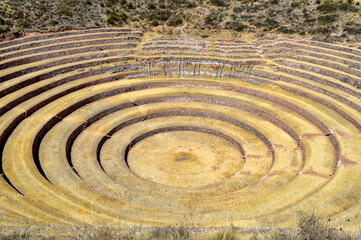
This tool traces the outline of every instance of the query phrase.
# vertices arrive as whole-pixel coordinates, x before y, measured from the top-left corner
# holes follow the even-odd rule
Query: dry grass
[[[312,214],[311,216],[303,217],[299,220],[298,227],[293,229],[276,229],[264,232],[257,232],[251,229],[246,233],[237,231],[237,229],[232,226],[214,233],[203,234],[201,235],[195,231],[183,226],[177,227],[173,226],[159,227],[152,228],[151,230],[140,227],[127,229],[122,229],[106,227],[95,227],[89,226],[81,228],[82,230],[75,231],[72,236],[65,238],[68,239],[91,240],[167,240],[193,240],[198,239],[221,240],[235,240],[239,239],[262,240],[352,240],[361,239],[354,233],[348,233],[330,228],[319,219],[316,215]],[[0,240],[9,240],[56,239],[64,239],[64,237],[46,236],[40,237],[28,230],[17,231],[0,238]],[[255,233],[249,238],[250,231]]]
[[[237,232],[233,230],[226,230],[218,232],[217,233],[209,239],[213,240],[233,240],[240,239],[237,236]]]
[[[340,231],[336,230],[333,228],[329,228],[327,223],[323,223],[314,213],[310,216],[305,216],[300,218],[297,229],[276,230],[263,234],[256,234],[251,237],[251,240],[347,240],[360,239],[353,235],[353,234]]]

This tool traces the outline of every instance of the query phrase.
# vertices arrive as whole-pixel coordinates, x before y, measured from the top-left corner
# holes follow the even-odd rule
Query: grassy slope
[[[318,1],[314,0],[302,0],[298,1],[282,0],[269,0],[265,1],[257,0],[138,0],[134,1],[126,0],[6,0],[0,0],[0,38],[21,36],[26,32],[37,32],[60,31],[70,29],[79,29],[112,26],[126,26],[136,28],[152,29],[170,34],[193,30],[203,30],[203,36],[207,38],[207,30],[222,30],[227,29],[237,32],[250,32],[259,35],[270,32],[278,32],[291,34],[312,35],[314,39],[332,42],[356,42],[361,40],[361,5],[346,3],[333,3],[329,0]]]

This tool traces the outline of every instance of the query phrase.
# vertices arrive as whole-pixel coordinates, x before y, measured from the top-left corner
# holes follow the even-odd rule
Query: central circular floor
[[[190,131],[175,131],[171,132],[165,132],[150,136],[142,140],[133,146],[128,154],[128,165],[133,172],[141,177],[157,183],[178,187],[198,187],[222,181],[234,175],[241,169],[244,163],[243,157],[240,151],[235,145],[221,137],[206,133]]]

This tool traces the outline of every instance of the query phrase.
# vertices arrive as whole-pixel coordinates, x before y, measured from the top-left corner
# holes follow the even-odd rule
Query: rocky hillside
[[[166,32],[170,34],[193,30],[200,30],[206,33],[208,29],[217,30],[231,30],[237,32],[249,32],[261,35],[268,32],[277,32],[289,34],[311,35],[313,39],[331,42],[353,42],[361,40],[361,10],[360,3],[352,0],[343,1],[321,0],[301,0],[297,1],[283,0],[269,0],[265,1],[257,0],[137,0],[133,1],[127,0],[0,0],[0,37],[5,38],[22,36],[25,32],[43,32],[115,26],[129,27]],[[207,38],[207,33],[202,35]]]

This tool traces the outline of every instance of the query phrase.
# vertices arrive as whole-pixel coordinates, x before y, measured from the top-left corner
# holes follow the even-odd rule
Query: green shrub
[[[4,19],[0,17],[0,25],[5,25],[5,20]]]
[[[322,24],[329,24],[335,22],[337,19],[337,15],[333,14],[332,15],[330,14],[328,15],[322,15],[317,18],[318,22]]]
[[[278,28],[278,31],[282,33],[288,34],[292,34],[295,33],[295,30],[292,29],[286,26],[282,26]]]
[[[234,22],[232,28],[234,30],[238,32],[240,32],[244,30],[246,26],[243,24],[239,22]]]
[[[188,2],[190,3],[187,3],[186,7],[189,8],[193,8],[197,6],[197,4],[193,2]]]
[[[279,0],[271,0],[270,3],[273,4],[279,4]]]
[[[77,1],[75,0],[63,0],[62,2],[66,5],[70,7],[75,7],[77,5]]]
[[[179,17],[175,18],[177,17],[173,17],[168,21],[167,25],[172,26],[178,26],[183,24],[183,19]]]
[[[243,9],[245,8],[239,7],[234,7],[233,10],[234,13],[240,13],[245,10]]]
[[[20,21],[19,19],[18,26],[21,28],[30,28],[31,26],[31,21],[28,19],[21,19]]]
[[[155,10],[157,8],[155,4],[153,3],[149,3],[148,5],[148,9],[151,10]]]
[[[109,16],[108,15],[107,24],[110,25],[115,25],[119,26],[123,24],[122,23],[126,21],[128,17],[126,14],[122,13],[119,14],[114,12],[111,12]]]
[[[150,13],[152,14],[149,14],[145,17],[149,20],[148,21],[152,22],[157,20],[157,16],[159,16],[155,13]]]
[[[177,18],[175,22],[175,25],[178,26],[183,24],[183,19],[181,18]]]
[[[247,26],[242,23],[237,21],[233,21],[231,22],[226,22],[225,25],[225,29],[231,29],[235,31],[239,32],[243,31],[246,27]]]
[[[301,4],[300,2],[296,1],[295,2],[291,2],[290,7],[293,8],[299,7]]]
[[[58,21],[54,20],[51,20],[50,23],[51,26],[54,26],[59,24]]]
[[[324,13],[330,13],[336,11],[338,8],[337,4],[329,2],[325,2],[325,3],[318,6],[317,9],[318,10]]]
[[[227,6],[226,1],[224,0],[210,0],[210,3],[216,6],[221,7]]]
[[[327,27],[319,27],[314,29],[310,32],[313,34],[327,34],[331,32],[331,29]]]
[[[339,10],[343,11],[358,12],[358,8],[354,6],[349,4],[350,3],[343,3],[339,5],[338,8]]]
[[[130,9],[135,9],[134,5],[133,5],[131,2],[127,4],[127,8]]]
[[[210,26],[214,26],[212,27],[218,26],[218,24],[222,21],[222,17],[221,14],[220,14],[216,12],[212,12],[208,14],[205,18],[205,24],[209,25]]]
[[[64,16],[71,17],[73,16],[73,12],[72,11],[66,3],[62,2],[57,6],[57,13],[60,15]]]
[[[314,18],[308,18],[306,19],[305,19],[304,23],[310,24],[314,24],[315,21],[316,23],[316,19]]]
[[[270,18],[266,18],[264,25],[267,26],[271,27],[272,28],[278,27],[278,22],[274,19]]]
[[[157,19],[163,21],[167,21],[171,15],[171,12],[170,12],[166,10],[167,11],[162,10],[162,11],[157,12]]]
[[[153,20],[151,23],[152,26],[158,26],[159,24],[160,23],[156,20]]]
[[[111,7],[119,3],[119,0],[106,0],[105,6],[106,5],[107,7]]]

